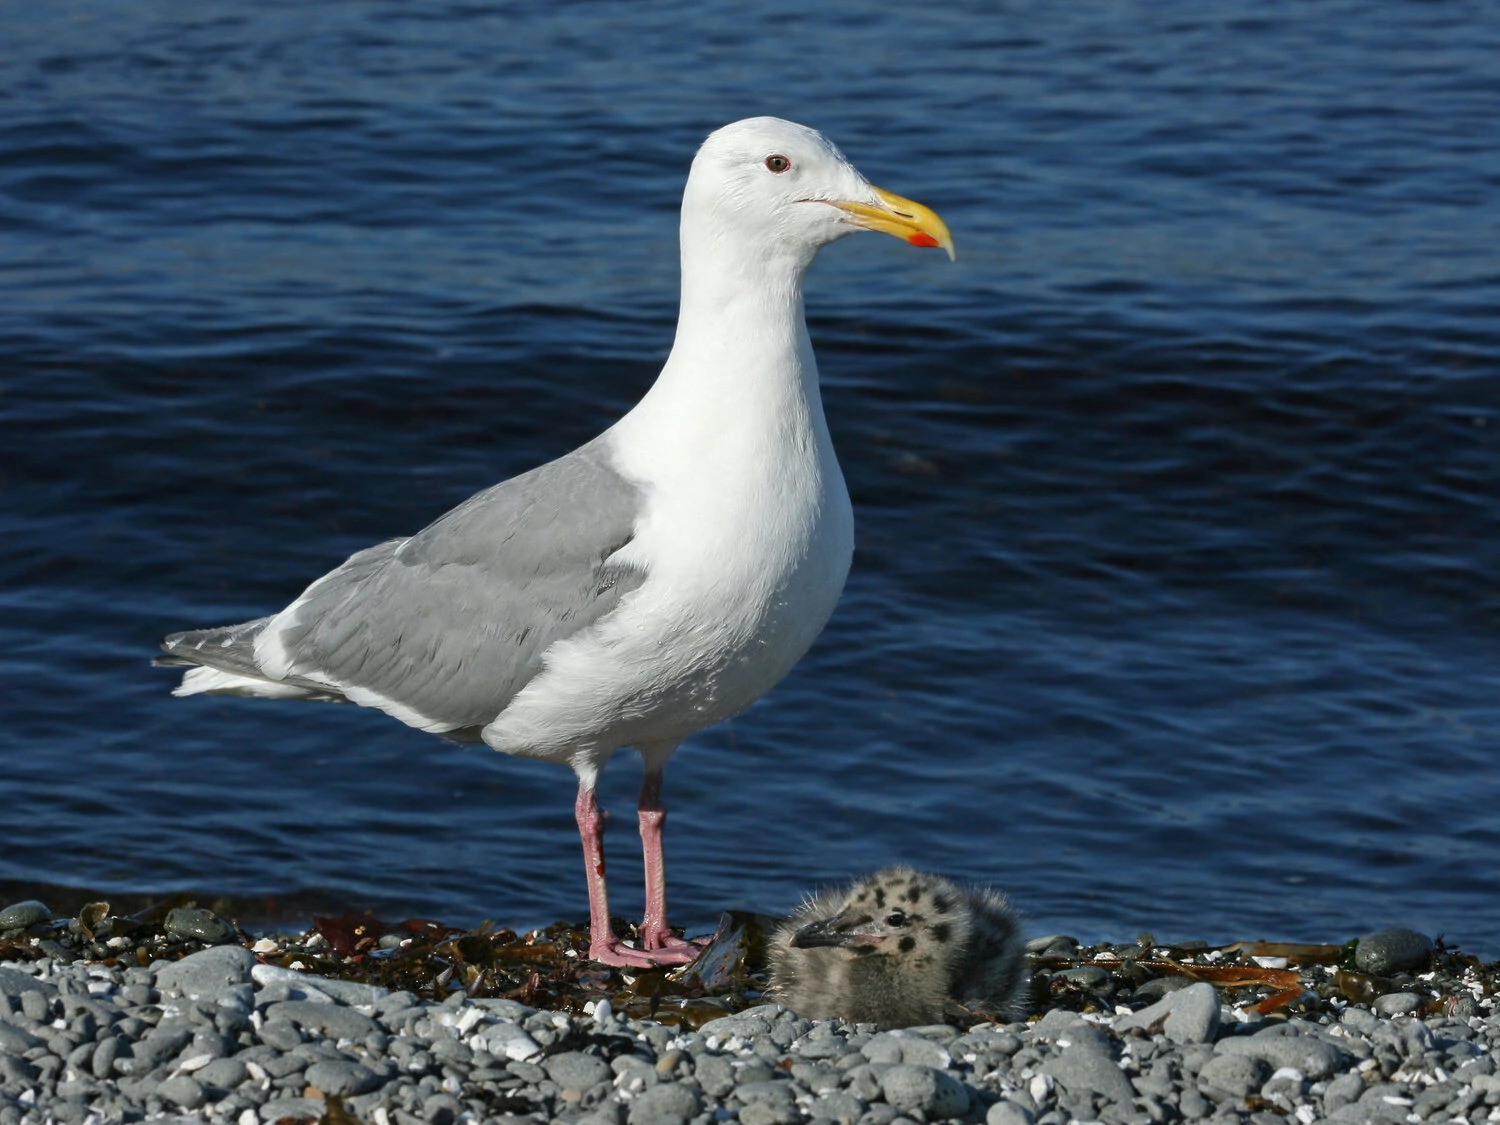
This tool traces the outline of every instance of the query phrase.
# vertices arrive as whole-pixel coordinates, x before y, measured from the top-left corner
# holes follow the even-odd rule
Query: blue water
[[[724,121],[771,112],[823,128],[873,181],[936,207],[956,233],[959,261],[866,235],[825,250],[808,282],[830,424],[856,504],[859,550],[842,606],[810,657],[750,713],[690,740],[668,771],[668,855],[675,921],[703,928],[725,907],[784,910],[813,885],[900,859],[1007,887],[1037,930],[1097,937],[1344,939],[1379,924],[1406,922],[1488,956],[1500,955],[1500,127],[1500,8],[1481,3],[784,4],[204,3],[5,5],[0,104],[0,883],[37,892],[198,893],[525,925],[585,914],[568,772],[444,743],[357,708],[168,696],[174,677],[147,664],[163,633],[269,613],[357,547],[414,530],[473,491],[582,443],[633,404],[665,356],[676,314],[676,205],[695,144]],[[618,757],[605,782],[616,912],[637,913],[632,755]]]

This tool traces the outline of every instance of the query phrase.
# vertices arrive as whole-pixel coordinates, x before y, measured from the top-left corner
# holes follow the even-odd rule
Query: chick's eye
[[[783,155],[779,154],[774,154],[767,157],[764,163],[766,168],[773,173],[778,174],[784,173],[792,167],[790,159]]]
[[[886,917],[886,924],[895,927],[901,927],[905,925],[907,921],[906,915],[900,911],[894,911]]]

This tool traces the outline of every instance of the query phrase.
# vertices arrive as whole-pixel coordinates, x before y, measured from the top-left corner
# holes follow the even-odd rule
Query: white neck
[[[618,426],[621,437],[644,437],[642,430],[682,445],[681,454],[701,465],[704,452],[727,443],[731,448],[748,440],[779,445],[787,439],[800,448],[827,443],[816,364],[806,328],[801,281],[816,248],[778,249],[768,255],[763,247],[747,247],[736,240],[683,237],[681,308],[673,348],[654,386]],[[672,459],[669,449],[658,447],[653,456]],[[683,222],[685,233],[692,216],[685,207]]]

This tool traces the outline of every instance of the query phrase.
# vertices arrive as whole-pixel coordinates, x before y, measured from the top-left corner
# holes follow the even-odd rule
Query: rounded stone
[[[881,1089],[888,1104],[899,1110],[921,1110],[930,1118],[941,1118],[959,1115],[966,1110],[969,1098],[967,1088],[945,1072],[924,1066],[901,1064],[890,1067],[881,1077]]]
[[[217,944],[233,938],[233,929],[210,911],[192,908],[175,908],[167,914],[164,927],[168,934],[179,939],[200,941],[210,944]]]
[[[214,1059],[196,1072],[195,1076],[202,1085],[225,1090],[232,1089],[245,1081],[248,1075],[246,1064],[238,1058],[232,1057]]]
[[[1033,1115],[1022,1106],[1012,1102],[1002,1100],[996,1103],[989,1108],[985,1119],[986,1125],[1033,1125],[1034,1119]]]
[[[1374,1013],[1388,1019],[1398,1015],[1413,1015],[1420,1011],[1425,1001],[1422,995],[1410,992],[1392,992],[1377,997],[1373,1004]]]
[[[325,1094],[332,1094],[344,1096],[355,1096],[371,1092],[382,1084],[378,1075],[359,1063],[347,1060],[335,1059],[317,1062],[307,1068],[305,1075],[307,1083]]]
[[[255,962],[255,955],[241,946],[233,945],[203,950],[166,965],[158,971],[156,980],[159,991],[180,993],[188,999],[217,998],[230,990],[249,982]]]
[[[1198,1074],[1199,1088],[1210,1088],[1240,1099],[1260,1089],[1270,1073],[1269,1066],[1259,1058],[1241,1054],[1226,1054],[1213,1057],[1206,1062]]]
[[[664,1125],[668,1122],[680,1121],[685,1122],[698,1115],[701,1105],[698,1094],[690,1088],[675,1084],[659,1084],[645,1089],[632,1101],[628,1117],[629,1125]]]
[[[161,1098],[187,1110],[196,1109],[205,1102],[205,1093],[200,1083],[192,1077],[181,1075],[163,1080],[157,1087],[157,1093]]]
[[[1361,937],[1356,947],[1355,956],[1356,965],[1362,971],[1376,975],[1385,975],[1404,970],[1417,970],[1426,966],[1434,947],[1432,939],[1421,933],[1405,927],[1389,927]]]
[[[48,907],[38,900],[24,900],[10,905],[0,910],[0,931],[24,928],[51,920],[52,916]]]
[[[545,1061],[544,1066],[548,1076],[563,1090],[586,1091],[599,1084],[612,1081],[613,1073],[608,1064],[599,1058],[582,1052],[572,1051],[553,1056]]]

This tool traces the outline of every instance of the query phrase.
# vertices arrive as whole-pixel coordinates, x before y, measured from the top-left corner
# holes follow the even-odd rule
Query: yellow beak
[[[867,229],[891,234],[917,246],[944,248],[952,261],[956,257],[953,240],[946,224],[930,209],[921,204],[876,187],[874,191],[881,202],[880,206],[851,201],[835,201],[833,205],[844,211],[855,225]]]

